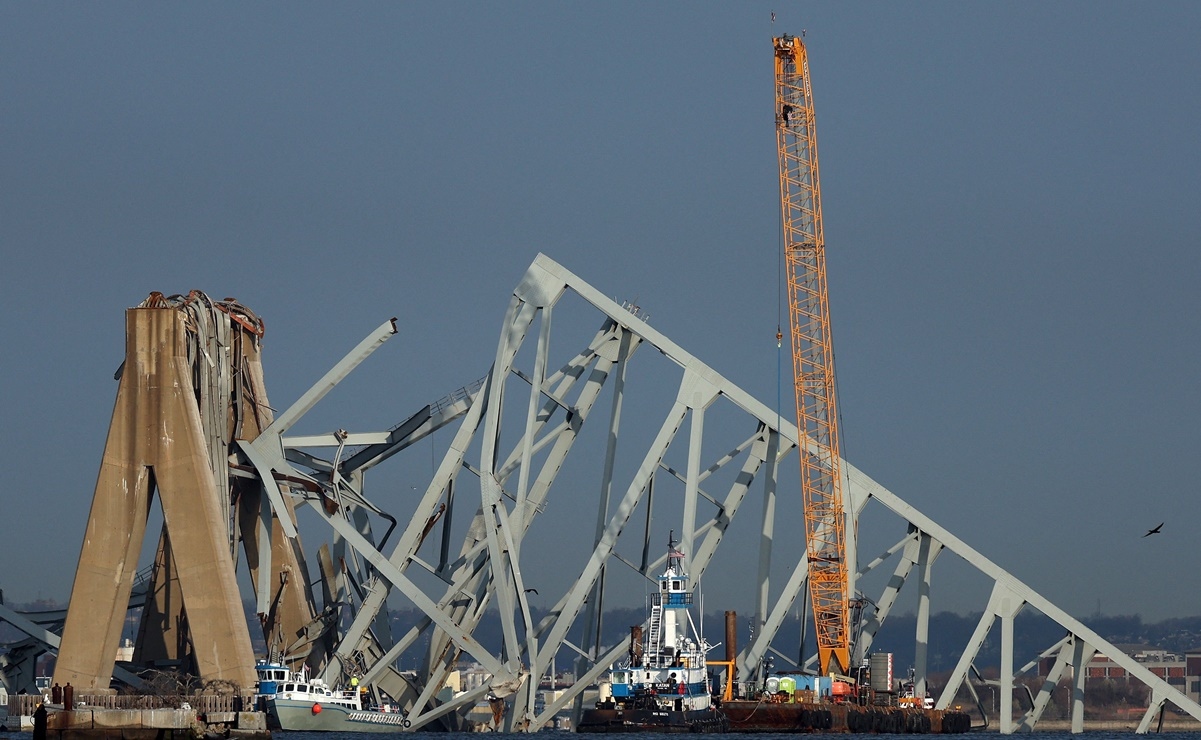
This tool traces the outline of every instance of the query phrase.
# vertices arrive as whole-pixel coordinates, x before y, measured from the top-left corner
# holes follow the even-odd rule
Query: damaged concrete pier
[[[41,704],[43,697],[37,694],[12,697],[9,717],[22,716],[22,723],[11,728],[35,733],[33,737],[54,740],[185,740],[204,738],[240,738],[244,740],[262,740],[270,737],[264,712],[253,711],[253,694],[240,696],[195,695],[177,706],[164,706],[160,697],[127,695],[80,696],[71,708],[53,704]],[[45,728],[39,728],[39,704],[44,712]]]

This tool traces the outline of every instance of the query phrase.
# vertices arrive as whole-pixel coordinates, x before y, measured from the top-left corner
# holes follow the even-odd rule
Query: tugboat
[[[689,578],[682,566],[685,554],[676,549],[673,532],[669,537],[667,567],[658,580],[656,592],[651,595],[649,623],[643,640],[641,626],[633,629],[629,658],[624,665],[611,669],[600,687],[600,698],[595,708],[584,710],[576,732],[606,733],[619,732],[690,732],[719,733],[728,731],[729,721],[711,697],[706,655],[711,646],[699,634],[689,612],[693,599],[688,584]]]

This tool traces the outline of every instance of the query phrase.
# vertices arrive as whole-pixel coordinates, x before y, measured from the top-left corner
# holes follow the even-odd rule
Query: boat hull
[[[393,733],[409,731],[411,723],[404,713],[360,710],[308,700],[286,699],[277,698],[267,702],[268,725],[272,730],[377,733]]]
[[[681,711],[660,709],[602,709],[585,709],[576,730],[580,733],[656,732],[661,733],[689,732],[722,733],[728,731],[729,723],[723,712],[713,708]]]
[[[960,711],[878,706],[862,706],[833,702],[811,703],[779,703],[771,701],[743,700],[723,701],[722,708],[729,718],[731,730],[737,733],[767,733],[786,734],[803,733],[942,734],[956,734],[968,732],[971,728],[971,718]]]

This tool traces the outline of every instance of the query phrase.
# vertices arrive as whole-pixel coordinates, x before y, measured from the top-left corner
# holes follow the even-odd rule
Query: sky
[[[324,421],[346,414],[381,429],[487,372],[510,295],[536,254],[543,252],[606,294],[636,300],[666,335],[770,406],[778,393],[779,211],[772,96],[772,34],[805,32],[813,82],[844,455],[858,467],[1073,615],[1137,613],[1152,620],[1201,614],[1196,533],[1201,511],[1198,464],[1201,195],[1201,6],[1186,2],[926,3],[672,2],[90,4],[0,3],[0,366],[0,585],[8,601],[67,600],[117,387],[112,377],[124,354],[123,312],[153,291],[233,296],[265,318],[266,383],[277,408],[298,396],[371,329],[395,315],[401,329]],[[947,610],[981,609],[983,602],[956,601],[951,581]]]

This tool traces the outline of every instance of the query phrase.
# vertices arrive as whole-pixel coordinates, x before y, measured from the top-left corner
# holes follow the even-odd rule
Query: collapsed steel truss
[[[788,659],[772,646],[786,617],[803,594],[807,569],[804,544],[777,528],[777,514],[797,506],[780,474],[797,466],[786,459],[799,443],[796,427],[668,339],[634,309],[609,298],[541,254],[513,293],[491,370],[481,381],[422,409],[388,432],[290,435],[297,421],[398,329],[385,322],[252,440],[235,440],[232,476],[259,483],[281,535],[295,541],[300,527],[293,511],[326,522],[333,536],[317,553],[323,602],[309,626],[294,633],[285,658],[315,665],[331,683],[353,672],[402,703],[415,730],[460,727],[464,714],[483,698],[506,701],[501,730],[535,732],[571,703],[628,649],[628,640],[603,645],[600,621],[620,579],[649,580],[663,566],[657,545],[668,527],[679,532],[694,583],[700,583],[722,551],[754,554],[754,636],[737,655],[740,676],[759,675],[769,653]],[[1151,699],[1138,730],[1146,733],[1155,715],[1169,702],[1201,721],[1201,707],[846,461],[848,560],[853,586],[895,562],[857,643],[853,664],[863,659],[906,583],[916,583],[915,683],[924,694],[935,559],[953,552],[993,584],[981,621],[936,702],[945,709],[965,683],[995,622],[1000,621],[1000,732],[1034,728],[1060,678],[1072,677],[1072,730],[1083,731],[1084,666],[1098,650],[1148,687]],[[438,433],[450,437],[425,489],[386,509],[364,483],[370,470]],[[1028,605],[1062,626],[1067,636],[1015,670],[1013,618]],[[882,555],[859,566],[856,524],[873,501],[899,518],[903,533]],[[552,319],[581,306],[601,322],[582,350],[557,364],[552,358]],[[1055,661],[1031,708],[1016,724],[1011,719],[1014,681],[1051,657]],[[539,680],[565,654],[575,659],[575,683],[539,710],[534,709]],[[472,659],[492,676],[485,684],[454,697],[440,690],[461,659]],[[578,573],[538,618],[528,599],[555,574]],[[271,546],[264,538],[253,565],[261,614],[270,597]],[[553,505],[571,512],[570,545],[545,546],[545,528],[564,528],[563,513],[543,527],[540,515]],[[388,599],[408,601],[425,616],[394,635],[388,620]],[[491,608],[500,618],[504,646],[494,653],[474,637],[484,615]],[[643,381],[662,408],[639,403],[637,429],[623,427],[623,414]],[[47,641],[54,635],[12,613],[0,614],[29,635]],[[664,394],[660,375],[639,375],[659,356],[675,389]],[[731,528],[753,490],[760,491],[761,505]]]

